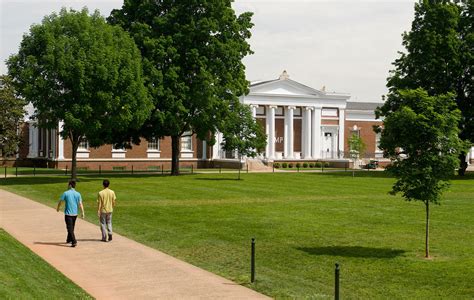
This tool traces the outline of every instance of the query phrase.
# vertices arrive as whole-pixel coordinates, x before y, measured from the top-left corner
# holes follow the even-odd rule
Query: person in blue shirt
[[[84,210],[82,202],[81,194],[75,190],[76,184],[75,180],[71,180],[68,184],[68,190],[64,192],[61,196],[57,206],[58,213],[63,202],[65,203],[65,207],[64,212],[65,216],[65,220],[67,231],[67,238],[66,243],[71,243],[71,247],[76,247],[77,243],[74,233],[75,223],[77,218],[78,212],[78,206],[81,210],[83,220],[84,218]]]

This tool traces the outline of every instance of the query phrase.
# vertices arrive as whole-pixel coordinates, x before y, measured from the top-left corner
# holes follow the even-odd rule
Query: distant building
[[[242,103],[250,105],[257,122],[263,126],[268,137],[266,149],[259,159],[265,162],[302,161],[329,161],[336,165],[346,164],[350,162],[348,139],[354,134],[360,136],[366,144],[365,159],[383,160],[383,153],[378,147],[379,136],[373,131],[373,126],[383,126],[383,121],[375,119],[374,110],[384,102],[362,102],[350,101],[350,95],[344,93],[326,92],[324,86],[320,91],[292,80],[285,70],[278,79],[252,83],[249,94],[241,97]],[[104,169],[122,168],[130,169],[132,165],[137,169],[143,169],[161,167],[169,168],[171,161],[171,139],[167,137],[150,141],[142,140],[141,144],[130,149],[117,149],[110,145],[94,148],[89,147],[87,140],[80,144],[77,156],[78,168],[97,169],[99,165]],[[70,141],[62,139],[55,130],[38,129],[34,120],[27,120],[23,133],[25,143],[18,156],[27,164],[42,162],[52,167],[63,168],[70,166],[72,149]],[[221,148],[222,134],[217,134],[217,143],[212,147],[193,136],[184,136],[181,140],[180,162],[182,166],[206,167],[230,165],[239,163],[235,151],[226,152]],[[470,155],[472,161],[474,154],[474,147]],[[63,125],[59,122],[58,129]]]

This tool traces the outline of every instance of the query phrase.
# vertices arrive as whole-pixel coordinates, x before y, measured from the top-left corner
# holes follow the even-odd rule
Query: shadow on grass
[[[35,177],[13,177],[0,179],[0,186],[17,185],[30,185],[45,184],[49,184],[64,183],[67,187],[67,184],[71,177],[43,176],[37,176]],[[81,182],[88,182],[93,181],[98,179],[94,178],[88,179],[90,178],[79,177],[77,181],[80,185]]]
[[[369,247],[353,246],[329,246],[325,247],[299,247],[295,249],[308,253],[312,255],[323,255],[336,256],[349,257],[372,258],[393,258],[401,255],[405,253],[405,251],[400,249],[378,248]]]
[[[196,180],[213,181],[242,181],[242,179],[234,178],[193,178]]]

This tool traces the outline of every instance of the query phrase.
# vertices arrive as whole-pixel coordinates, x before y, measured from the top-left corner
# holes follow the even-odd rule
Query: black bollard
[[[7,175],[7,168],[6,165],[4,171],[6,172],[4,174],[6,179]]]
[[[33,176],[37,175],[36,174],[35,165],[33,171]]]
[[[132,164],[131,172],[132,176],[134,173],[134,167]]]
[[[219,174],[221,174],[221,166],[219,166]]]
[[[255,238],[252,238],[251,241],[251,282],[252,284],[255,280]]]
[[[68,167],[66,164],[65,173],[66,177],[68,173]]]
[[[194,165],[191,165],[191,174],[195,173],[194,172]]]
[[[101,175],[101,165],[99,165],[99,175]]]
[[[340,272],[340,268],[338,263],[336,263],[335,266],[335,300],[339,300],[339,282]]]
[[[17,178],[18,175],[18,166],[15,166],[15,174]]]
[[[164,172],[164,166],[162,163],[161,170],[163,172],[161,172],[163,176]]]

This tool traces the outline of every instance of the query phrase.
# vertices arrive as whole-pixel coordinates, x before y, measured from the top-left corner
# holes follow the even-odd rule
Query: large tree
[[[16,93],[9,76],[3,75],[0,78],[0,108],[2,112],[0,114],[0,156],[6,157],[15,154],[21,141],[21,137],[18,133],[20,123],[23,119],[25,112],[24,107],[26,103],[22,98],[17,97]]]
[[[458,124],[461,118],[461,114],[457,107],[452,94],[433,96],[429,96],[427,92],[422,89],[396,91],[389,95],[388,101],[395,101],[399,104],[396,110],[376,111],[377,115],[385,117],[383,129],[377,128],[381,133],[380,148],[384,150],[384,155],[392,160],[392,164],[387,168],[388,172],[392,173],[397,179],[392,189],[391,194],[401,193],[407,201],[415,200],[422,201],[425,206],[426,219],[425,256],[429,258],[429,209],[431,203],[438,204],[443,190],[448,187],[448,181],[453,174],[456,167],[459,163],[459,153],[465,150],[466,144],[459,137],[459,129]]]
[[[52,14],[44,18],[41,24],[32,26],[29,33],[24,35],[18,54],[11,56],[8,61],[9,71],[20,94],[35,106],[34,116],[38,121],[40,127],[49,128],[57,128],[59,120],[64,122],[63,128],[59,128],[61,136],[70,140],[72,144],[72,177],[76,178],[76,153],[80,142],[86,138],[92,148],[108,143],[127,144],[132,141],[124,139],[130,128],[139,128],[148,116],[151,105],[144,86],[141,72],[141,56],[132,38],[120,27],[108,25],[97,10],[90,16],[86,8],[80,11],[62,9],[59,14]]]
[[[179,175],[180,137],[186,134],[196,134],[199,139],[206,140],[211,144],[215,143],[215,132],[224,130],[225,119],[232,114],[238,114],[240,105],[238,97],[248,92],[248,83],[245,77],[245,68],[242,62],[243,57],[251,53],[250,47],[246,40],[251,36],[251,13],[243,13],[237,17],[231,6],[232,0],[206,0],[194,1],[172,0],[155,1],[151,0],[125,0],[122,9],[112,11],[108,22],[119,25],[131,33],[142,53],[144,73],[146,77],[146,85],[153,100],[155,107],[151,116],[139,133],[147,138],[171,136],[172,144],[172,175]]]
[[[453,1],[441,0],[437,1],[421,0],[415,4],[415,15],[410,32],[404,32],[403,37],[403,45],[406,49],[406,53],[400,53],[400,57],[393,63],[395,67],[391,72],[387,85],[391,93],[404,89],[411,89],[422,88],[427,91],[429,95],[440,95],[454,92],[457,105],[462,114],[460,124],[460,137],[464,140],[474,141],[474,119],[473,76],[474,34],[472,28],[474,22],[473,17],[473,1]],[[383,110],[396,110],[399,105],[397,97],[393,97],[384,105]],[[460,157],[463,162],[466,158],[466,153],[462,153]],[[461,168],[460,173],[464,174],[465,166]]]

